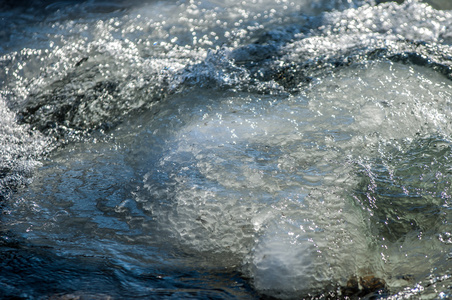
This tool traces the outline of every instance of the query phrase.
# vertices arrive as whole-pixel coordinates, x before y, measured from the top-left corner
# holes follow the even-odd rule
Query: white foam
[[[1,196],[7,196],[10,190],[19,185],[25,184],[30,181],[32,171],[39,165],[39,158],[44,152],[50,141],[38,133],[32,131],[26,126],[17,125],[15,113],[11,112],[1,97],[0,98],[0,171],[0,190]]]

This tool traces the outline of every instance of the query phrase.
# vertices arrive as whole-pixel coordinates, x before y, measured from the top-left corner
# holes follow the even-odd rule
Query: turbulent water
[[[382,299],[452,299],[452,14],[450,1],[285,0],[215,1],[87,1],[7,1],[0,9],[0,299],[160,299],[171,298],[226,299],[271,297],[285,299],[377,298]]]

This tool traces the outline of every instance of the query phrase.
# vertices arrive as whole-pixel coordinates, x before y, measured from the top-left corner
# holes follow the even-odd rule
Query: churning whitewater
[[[1,221],[0,234],[0,295],[25,299],[67,299],[71,297],[101,299],[148,298],[234,298],[321,299],[352,298],[405,299],[411,298],[442,299],[452,298],[452,213],[451,209],[452,151],[452,15],[448,1],[299,0],[201,1],[132,2],[91,0],[79,2],[32,2],[27,6],[5,4],[0,16],[4,28],[0,35],[0,154]]]

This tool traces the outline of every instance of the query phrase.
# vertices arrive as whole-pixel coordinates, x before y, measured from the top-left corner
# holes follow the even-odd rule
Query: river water
[[[0,210],[0,299],[181,299],[257,299],[263,297],[298,299],[374,298],[383,299],[452,299],[452,17],[450,1],[293,0],[199,1],[44,1],[10,1],[0,7]]]

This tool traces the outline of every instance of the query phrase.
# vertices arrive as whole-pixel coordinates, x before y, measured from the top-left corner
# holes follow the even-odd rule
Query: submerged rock
[[[341,296],[344,297],[349,298],[364,297],[368,297],[372,295],[380,295],[388,293],[387,286],[385,280],[374,276],[375,275],[366,275],[358,278],[354,276],[349,279],[344,287],[341,287]]]

